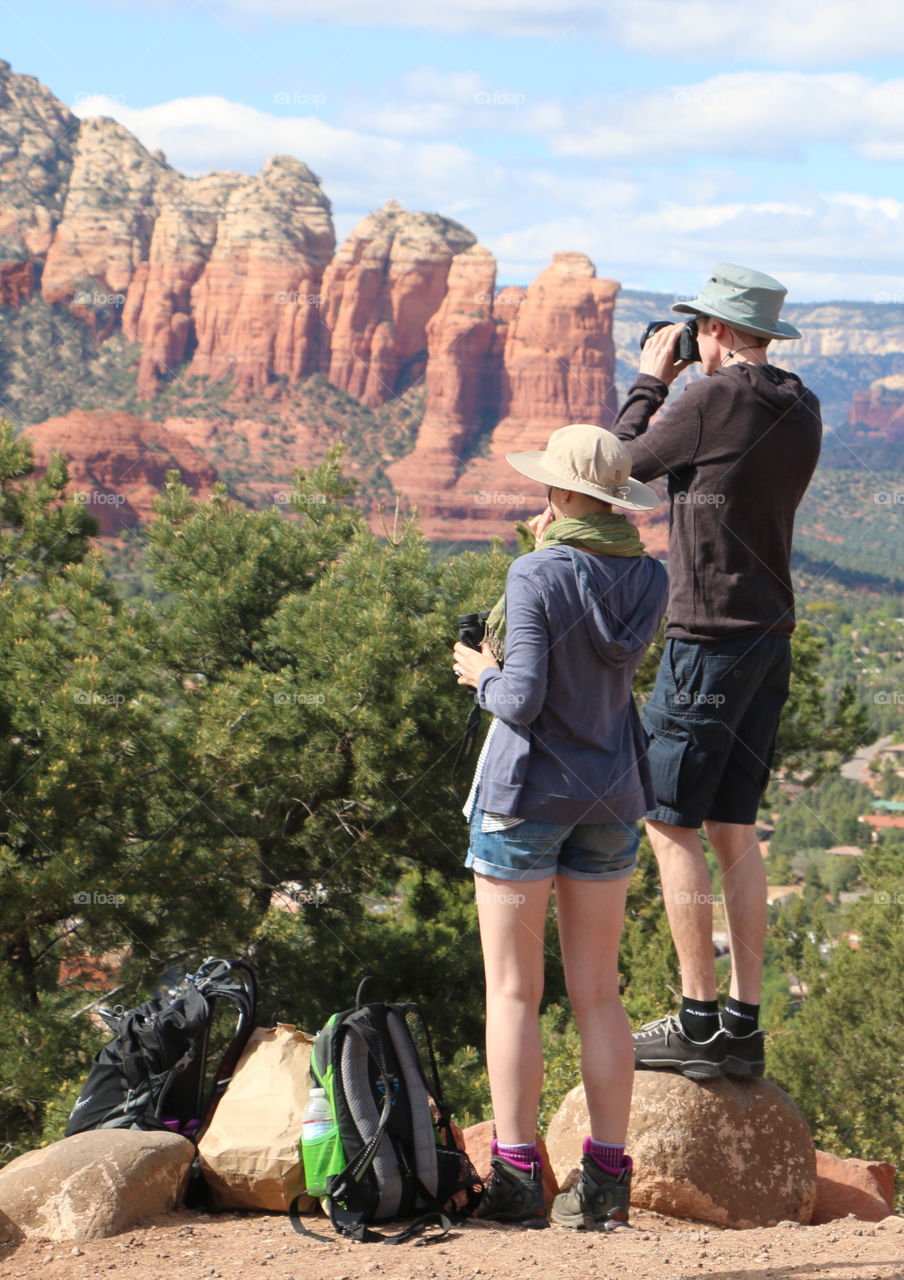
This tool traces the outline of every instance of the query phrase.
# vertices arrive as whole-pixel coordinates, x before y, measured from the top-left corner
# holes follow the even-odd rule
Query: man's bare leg
[[[767,920],[767,880],[763,861],[754,826],[708,821],[704,826],[720,868],[732,966],[730,993],[732,997],[750,1005],[759,1005]]]
[[[670,927],[680,966],[683,995],[700,1001],[712,1001],[718,998],[712,937],[712,887],[701,838],[697,829],[679,827],[647,819],[646,827],[659,867],[663,895]]]

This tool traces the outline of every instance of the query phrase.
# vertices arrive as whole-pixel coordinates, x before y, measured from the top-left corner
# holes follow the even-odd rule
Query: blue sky
[[[709,0],[606,0],[606,4],[527,0],[423,0],[419,3],[343,0],[38,0],[28,5],[0,0],[0,53],[18,72],[35,75],[80,115],[111,114],[186,174],[227,167],[255,174],[274,152],[294,154],[321,176],[342,238],[362,215],[391,198],[463,221],[498,258],[500,283],[526,283],[560,250],[589,253],[599,272],[631,287],[687,294],[719,258],[745,263],[778,275],[797,301],[843,298],[904,302],[904,5],[876,0],[867,8],[847,0],[762,0],[755,8]]]

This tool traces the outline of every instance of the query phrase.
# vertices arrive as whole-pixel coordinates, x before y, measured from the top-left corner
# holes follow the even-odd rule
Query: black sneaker
[[[724,1030],[724,1034],[728,1037],[723,1064],[723,1070],[726,1075],[740,1079],[758,1078],[763,1076],[765,1064],[764,1042],[766,1034],[760,1029],[741,1037]]]
[[[491,1160],[491,1177],[475,1213],[477,1219],[516,1223],[531,1228],[548,1228],[540,1164],[532,1164],[530,1171],[521,1170],[499,1156]]]
[[[659,1069],[674,1070],[694,1081],[707,1081],[721,1077],[729,1034],[721,1028],[706,1041],[696,1042],[686,1037],[678,1017],[668,1015],[642,1027],[633,1037],[636,1069]]]
[[[554,1200],[550,1215],[554,1223],[565,1227],[580,1228],[600,1227],[606,1232],[629,1226],[629,1204],[632,1166],[630,1162],[617,1176],[602,1169],[589,1154],[582,1157],[582,1171],[580,1179],[569,1191],[561,1193]]]

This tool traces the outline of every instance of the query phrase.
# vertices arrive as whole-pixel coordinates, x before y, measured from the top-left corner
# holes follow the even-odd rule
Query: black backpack
[[[113,1039],[98,1053],[67,1123],[66,1136],[97,1128],[167,1129],[197,1141],[226,1087],[255,1022],[256,986],[252,970],[246,965],[209,957],[194,974],[187,975],[181,982],[130,1011],[99,1009],[99,1014],[115,1034]],[[208,1082],[208,1056],[213,1018],[223,1004],[233,1005],[237,1013],[236,1029],[212,1079]]]
[[[311,1051],[311,1083],[324,1089],[333,1127],[313,1142],[303,1139],[302,1148],[307,1194],[320,1197],[337,1232],[361,1241],[398,1243],[434,1225],[445,1235],[453,1221],[469,1216],[480,1199],[484,1186],[465,1152],[457,1144],[443,1097],[430,1038],[417,1004],[374,1003],[334,1015],[317,1036]],[[367,1224],[424,1215],[402,1232],[389,1236],[370,1230]],[[308,1234],[297,1212],[298,1199],[291,1205],[290,1217],[297,1231]]]

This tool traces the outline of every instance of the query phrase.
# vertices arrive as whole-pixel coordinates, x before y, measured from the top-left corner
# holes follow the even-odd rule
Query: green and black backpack
[[[364,1241],[400,1242],[432,1225],[445,1234],[452,1222],[471,1215],[484,1188],[466,1153],[457,1144],[442,1093],[430,1038],[417,1004],[374,1003],[333,1015],[318,1035],[311,1050],[312,1085],[323,1088],[332,1122],[316,1126],[321,1131],[315,1139],[301,1141],[307,1194],[319,1197],[337,1232]],[[368,1224],[414,1218],[418,1220],[397,1235],[389,1236],[369,1230]],[[296,1229],[306,1234],[294,1202],[290,1214]]]

